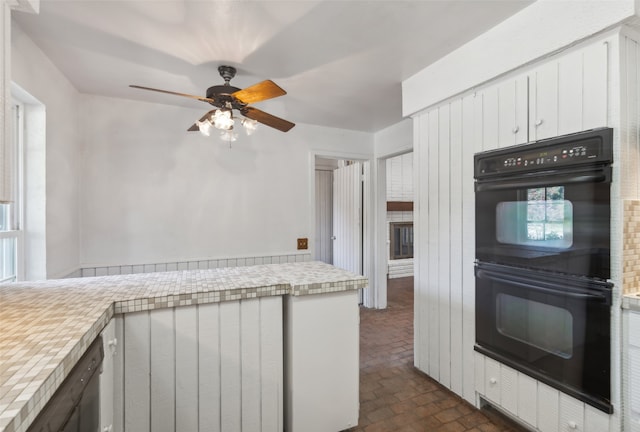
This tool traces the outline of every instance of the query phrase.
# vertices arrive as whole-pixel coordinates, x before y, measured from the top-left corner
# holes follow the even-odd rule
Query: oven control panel
[[[609,127],[595,130],[507,148],[481,153],[475,155],[475,177],[511,173],[553,169],[568,166],[587,164],[605,164],[612,161],[612,131]]]

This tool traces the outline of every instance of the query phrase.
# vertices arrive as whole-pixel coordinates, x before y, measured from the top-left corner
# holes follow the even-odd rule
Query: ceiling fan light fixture
[[[195,121],[198,126],[200,133],[205,136],[210,136],[212,124],[207,118],[207,120],[201,121]]]
[[[234,124],[234,120],[232,116],[231,110],[223,109],[225,110],[217,109],[213,115],[213,124],[217,129],[224,130],[228,130],[232,129]]]
[[[245,129],[245,131],[247,135],[251,135],[256,131],[258,124],[259,123],[255,120],[247,118],[243,118],[242,123]]]
[[[222,140],[230,142],[233,142],[237,140],[238,136],[239,135],[231,130],[222,130],[220,134]]]

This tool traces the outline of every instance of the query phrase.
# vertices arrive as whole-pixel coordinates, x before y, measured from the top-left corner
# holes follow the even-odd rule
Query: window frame
[[[23,207],[24,175],[24,105],[20,102],[13,99],[11,111],[12,120],[13,166],[14,178],[12,184],[14,201],[8,205],[8,229],[0,231],[0,248],[8,248],[4,240],[14,239],[13,258],[2,250],[0,266],[0,283],[4,283],[24,280],[25,269],[24,264],[24,242],[23,219],[24,211]],[[7,275],[5,268],[13,264],[14,268],[12,274]]]

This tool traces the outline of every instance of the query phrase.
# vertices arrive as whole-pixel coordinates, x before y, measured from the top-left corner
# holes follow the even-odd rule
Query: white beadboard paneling
[[[175,428],[179,431],[198,431],[198,386],[199,380],[198,347],[197,306],[185,306],[174,309],[175,331]]]
[[[538,383],[537,404],[538,408],[537,417],[537,426],[541,432],[558,432],[560,419],[559,400],[559,392],[547,385],[542,383]]]
[[[582,129],[584,130],[607,126],[608,124],[607,118],[609,99],[607,96],[608,88],[608,54],[609,42],[599,42],[585,48],[582,52],[583,56],[583,67],[581,71],[583,75],[582,114]],[[637,131],[637,118],[636,114],[632,112],[630,118],[634,122],[634,126]],[[637,79],[635,84],[637,87]]]
[[[486,372],[485,363],[485,357],[479,353],[474,351],[473,353],[474,363],[475,389],[479,394],[484,395],[486,394],[486,383],[485,370]],[[475,403],[475,400],[472,402]]]
[[[586,404],[585,403],[584,418],[584,432],[597,432],[606,431],[610,430],[609,421],[609,415]]]
[[[99,430],[112,430],[114,422],[114,411],[121,409],[116,405],[115,391],[114,393],[115,381],[115,353],[112,349],[116,336],[116,322],[112,318],[101,333],[104,353],[104,358],[101,367],[102,369],[99,375],[100,417]]]
[[[150,412],[151,430],[160,432],[173,430],[175,426],[175,381],[176,361],[175,357],[176,349],[175,345],[174,318],[173,309],[160,309],[149,313],[150,327]]]
[[[450,248],[451,230],[450,223],[451,211],[450,207],[451,195],[450,187],[451,183],[450,170],[447,170],[439,176],[438,205],[439,214],[438,219],[439,252],[437,265],[439,269],[438,288],[439,325],[440,333],[438,352],[440,359],[440,382],[450,389],[451,373],[451,315],[450,304],[451,283]],[[439,148],[438,152],[440,166],[451,167],[450,154],[450,113],[449,104],[440,108],[438,132]]]
[[[488,399],[501,407],[501,385],[502,387],[501,367],[500,363],[490,358],[485,358],[485,394]]]
[[[123,403],[122,409],[115,409],[124,414],[124,421],[115,418],[113,430],[172,430],[207,431],[242,430],[272,432],[281,431],[283,423],[283,313],[281,296],[230,302],[189,306],[127,314],[123,318],[123,343],[118,345],[124,359],[124,375],[122,366],[114,366],[114,404]],[[118,381],[124,385],[124,398],[118,387]]]
[[[562,135],[577,132],[582,130],[583,106],[582,100],[583,94],[583,76],[582,51],[577,51],[561,57],[558,62],[558,134]]]
[[[198,305],[198,319],[199,339],[198,362],[200,366],[200,372],[198,389],[199,393],[198,412],[201,429],[214,432],[221,432],[221,378],[220,323],[219,303]]]
[[[428,320],[429,300],[427,287],[428,275],[428,256],[429,252],[428,241],[428,208],[429,176],[428,169],[423,169],[429,166],[428,137],[429,115],[420,115],[414,122],[414,171],[414,183],[417,199],[414,205],[414,257],[420,257],[419,261],[414,258],[414,270],[415,274],[414,283],[414,362],[418,368],[427,373],[429,372],[429,331]]]
[[[242,406],[242,430],[252,431],[253,430],[260,430],[261,422],[261,368],[260,323],[260,301],[240,302],[241,349],[242,356],[241,371],[242,380],[241,384]]]
[[[223,431],[230,430],[241,430],[242,425],[241,400],[241,349],[240,342],[241,338],[240,323],[240,306],[239,302],[222,302],[220,306],[220,351],[222,355],[221,362],[221,410],[222,416],[221,423]]]
[[[283,359],[283,314],[282,297],[267,297],[260,299],[261,312],[260,329],[260,349],[261,355],[260,359],[261,387],[261,421],[262,431],[269,431],[278,432],[283,430],[283,388],[284,382]]]
[[[475,341],[475,278],[473,265],[475,257],[475,196],[473,186],[473,156],[476,146],[481,144],[474,133],[475,117],[475,98],[472,94],[463,98],[462,117],[462,159],[461,163],[462,169],[462,201],[461,242],[460,247],[462,255],[462,345],[463,391],[462,396],[470,403],[475,404],[474,377],[474,370],[472,366],[476,354],[473,348]]]
[[[500,395],[501,406],[512,414],[517,415],[518,411],[518,372],[511,368],[501,364],[500,377],[500,385],[501,397]]]
[[[550,61],[535,69],[530,76],[530,107],[529,128],[530,132],[529,136],[531,140],[538,140],[551,137],[558,135],[558,61]]]
[[[518,373],[517,392],[518,405],[517,412],[518,417],[531,426],[537,427],[537,414],[538,410],[537,399],[537,381],[534,379],[522,373]]]
[[[124,321],[122,316],[116,316],[111,320],[115,322],[115,337],[113,374],[114,376],[113,393],[113,404],[114,408],[113,419],[113,432],[124,432],[124,412],[125,408],[124,385],[125,374],[124,373]]]
[[[424,281],[427,285],[427,296],[429,300],[428,321],[429,339],[429,375],[440,382],[440,355],[439,351],[440,337],[448,337],[440,329],[439,278],[440,271],[446,271],[439,267],[440,246],[439,241],[439,205],[438,198],[440,175],[439,148],[439,110],[435,109],[429,113],[428,142],[428,162],[429,189],[426,198],[428,209],[428,225],[423,227],[427,229],[428,248],[427,265],[427,277]]]
[[[584,432],[584,404],[577,400],[562,393],[560,393],[560,415],[559,430],[562,432]]]
[[[463,158],[462,143],[462,99],[452,101],[450,112],[450,134],[449,138],[450,154],[450,204],[449,208],[450,232],[450,269],[463,269],[463,263],[462,215],[463,187],[462,162]],[[463,278],[462,271],[450,271],[450,301],[451,305],[450,316],[450,388],[458,395],[463,395],[463,309],[463,299],[462,290]]]
[[[124,431],[144,431],[151,430],[150,417],[150,333],[148,312],[139,312],[125,315],[123,319],[125,349],[124,364]]]
[[[495,85],[482,91],[483,132],[483,141],[488,144],[496,147],[500,146],[499,135],[499,112],[498,89]]]

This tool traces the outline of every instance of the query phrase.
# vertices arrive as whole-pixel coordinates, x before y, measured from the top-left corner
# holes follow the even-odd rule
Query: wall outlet
[[[297,241],[297,249],[300,250],[304,250],[308,249],[308,239],[306,238],[298,238]]]

